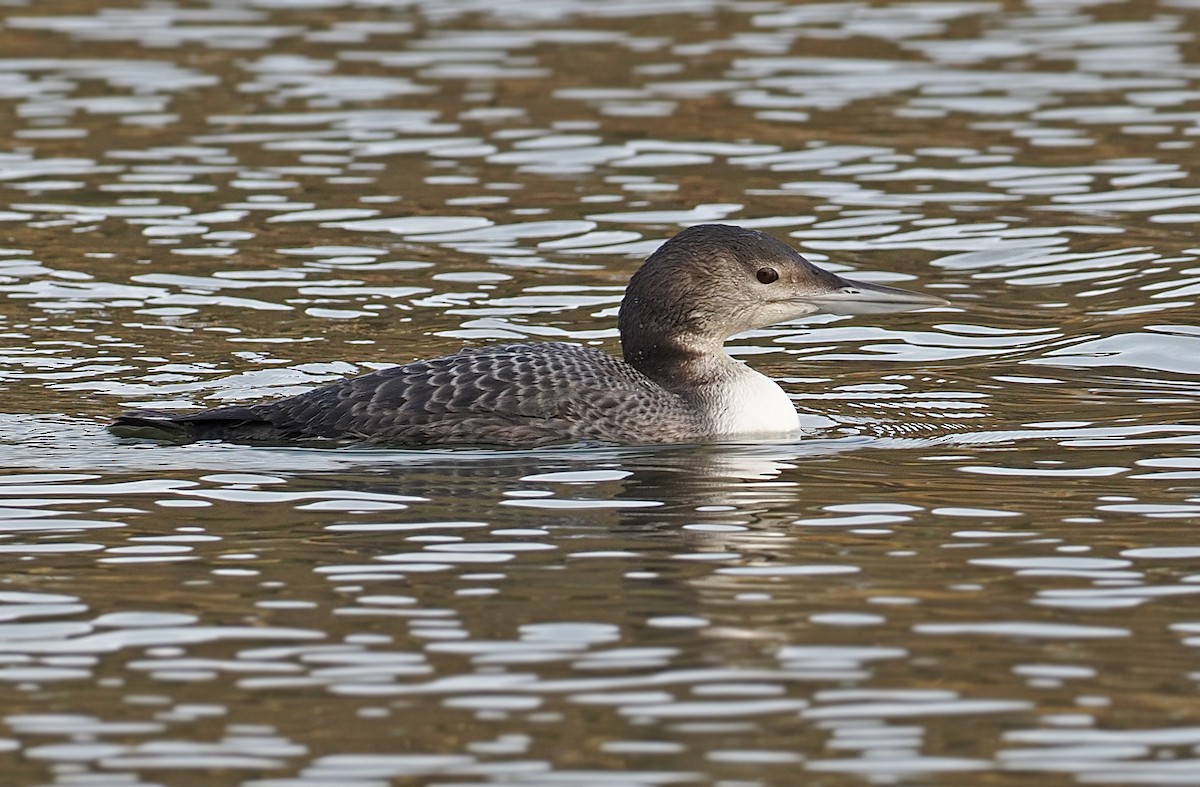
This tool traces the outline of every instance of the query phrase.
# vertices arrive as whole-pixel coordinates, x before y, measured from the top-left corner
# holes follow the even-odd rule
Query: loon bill
[[[324,439],[404,446],[483,444],[529,446],[585,441],[642,444],[785,436],[799,430],[799,418],[788,396],[774,381],[727,355],[722,344],[732,335],[821,312],[853,314],[899,311],[947,304],[943,298],[839,277],[808,262],[783,242],[759,231],[710,223],[686,228],[656,250],[631,278],[620,307],[618,322],[623,361],[591,347],[554,342],[490,346],[413,362],[332,383],[301,394],[258,404],[229,406],[193,412],[140,411],[123,414],[109,428],[116,435],[174,441],[217,440],[272,443]]]

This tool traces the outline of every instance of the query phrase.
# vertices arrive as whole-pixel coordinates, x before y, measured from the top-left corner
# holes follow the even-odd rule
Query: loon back
[[[330,439],[415,446],[466,444],[532,446],[575,441],[662,443],[695,441],[705,436],[705,424],[696,409],[623,362],[593,348],[553,342],[486,347],[415,362],[348,379],[293,396],[261,404],[224,407],[192,413],[148,411],[125,413],[110,428],[117,436],[146,437],[175,441],[212,440],[271,443],[318,439]]]

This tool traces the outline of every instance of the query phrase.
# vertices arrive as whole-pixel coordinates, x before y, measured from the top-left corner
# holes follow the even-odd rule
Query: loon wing
[[[557,343],[489,347],[394,367],[330,384],[298,395],[256,405],[238,405],[191,413],[137,412],[124,415],[110,427],[118,435],[182,441],[214,439],[257,442],[276,442],[319,438],[403,445],[464,444],[536,445],[583,440],[650,442],[686,439],[698,428],[690,411],[677,398],[623,363],[594,348]],[[651,425],[665,437],[638,438]]]

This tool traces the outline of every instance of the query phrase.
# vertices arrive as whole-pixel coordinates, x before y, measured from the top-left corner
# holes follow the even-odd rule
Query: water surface
[[[827,3],[715,0],[458,2],[303,0],[0,2],[0,767],[15,784],[468,785],[956,785],[1195,784],[1199,782],[1200,422],[1198,412],[1200,5],[1193,0]],[[737,337],[730,350],[781,382],[803,415],[804,440],[769,444],[485,451],[137,444],[111,438],[102,424],[122,408],[211,406],[296,392],[353,373],[496,341],[559,339],[618,351],[614,320],[624,283],[642,258],[682,227],[709,220],[764,228],[835,271],[943,295],[953,305],[914,314],[806,320]]]

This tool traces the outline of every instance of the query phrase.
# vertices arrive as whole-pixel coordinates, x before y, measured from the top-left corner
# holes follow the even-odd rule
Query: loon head
[[[949,303],[942,298],[877,284],[850,280],[817,267],[778,239],[759,231],[727,225],[707,224],[693,226],[675,235],[652,254],[631,279],[619,312],[619,327],[626,360],[638,367],[640,360],[674,350],[692,353],[711,352],[733,334],[823,312],[838,314],[880,313],[916,309]]]

